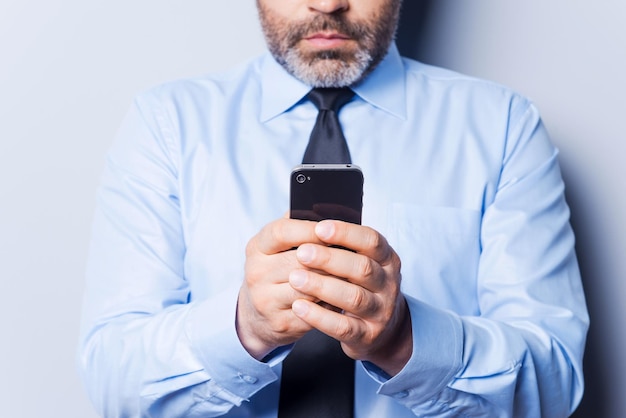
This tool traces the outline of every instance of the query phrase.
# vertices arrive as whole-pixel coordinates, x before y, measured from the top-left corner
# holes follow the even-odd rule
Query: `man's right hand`
[[[315,233],[316,222],[282,218],[267,225],[255,236],[250,240],[246,248],[245,278],[239,293],[237,309],[237,333],[244,348],[255,358],[260,360],[277,347],[293,343],[312,328],[292,312],[292,303],[297,299],[311,299],[311,297],[295,291],[289,283],[289,274],[293,271],[304,267],[296,259],[295,248],[304,243],[321,243]]]

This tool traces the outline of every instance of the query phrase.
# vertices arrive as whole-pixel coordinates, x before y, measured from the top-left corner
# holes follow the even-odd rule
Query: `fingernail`
[[[311,245],[301,245],[298,249],[296,254],[299,261],[306,263],[312,261],[314,256],[314,250]]]
[[[303,287],[306,282],[307,278],[307,273],[301,270],[295,270],[290,273],[289,277],[289,281],[293,288],[299,288]]]
[[[296,316],[301,317],[305,316],[308,312],[309,309],[305,301],[299,300],[295,300],[292,305],[292,309]]]
[[[332,222],[326,221],[320,221],[316,226],[315,231],[317,235],[320,239],[326,239],[331,238],[334,232],[334,225]]]

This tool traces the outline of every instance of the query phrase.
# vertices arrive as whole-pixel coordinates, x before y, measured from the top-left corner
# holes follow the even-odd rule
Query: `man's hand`
[[[304,243],[312,243],[323,244],[315,234],[316,222],[287,219],[283,218],[268,224],[254,237],[249,242],[246,249],[245,280],[240,289],[237,308],[237,332],[240,340],[248,352],[257,359],[261,359],[278,346],[293,343],[311,329],[310,325],[295,316],[292,310],[292,304],[297,299],[316,301],[314,297],[303,294],[295,290],[288,282],[289,274],[294,270],[303,268],[296,258],[295,248]]]
[[[412,334],[410,317],[404,296],[400,290],[400,259],[381,234],[368,227],[337,221],[326,220],[318,223],[314,229],[316,238],[320,243],[311,240],[299,246],[296,255],[297,261],[306,268],[294,268],[289,275],[289,281],[294,290],[306,296],[296,299],[291,306],[295,315],[307,324],[339,340],[345,353],[354,359],[371,361],[392,376],[398,373],[408,361],[412,352]],[[315,302],[323,301],[338,308],[343,313],[328,309]],[[345,247],[354,251],[330,247],[331,245]]]
[[[240,290],[237,311],[237,331],[242,344],[253,357],[260,359],[277,347],[295,342],[313,327],[341,341],[344,352],[354,359],[370,361],[391,375],[397,374],[409,359],[412,351],[412,338],[410,317],[404,297],[400,291],[400,260],[383,236],[371,228],[339,221],[327,221],[316,222],[286,219],[281,219],[267,225],[247,244],[246,253],[245,280]],[[348,251],[335,246],[349,248],[355,252]]]

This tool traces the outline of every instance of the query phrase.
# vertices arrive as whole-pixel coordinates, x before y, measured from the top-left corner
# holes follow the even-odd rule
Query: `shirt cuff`
[[[252,357],[242,345],[237,335],[235,323],[237,301],[239,290],[239,286],[228,289],[215,297],[208,300],[197,302],[189,313],[186,326],[188,334],[195,352],[213,382],[220,388],[232,395],[232,401],[237,404],[249,399],[257,392],[269,384],[277,380],[278,376],[272,368],[276,361],[261,362]],[[278,358],[285,357],[278,354]]]
[[[381,384],[377,393],[395,398],[399,402],[412,409],[412,408],[433,398],[447,386],[462,367],[463,333],[462,323],[459,317],[448,312],[434,308],[406,295],[407,302],[411,316],[413,339],[413,351],[410,360],[398,374],[390,378],[381,370],[369,363],[364,361],[363,365],[369,375]]]

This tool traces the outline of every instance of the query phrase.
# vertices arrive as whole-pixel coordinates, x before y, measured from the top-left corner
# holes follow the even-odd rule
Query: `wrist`
[[[389,334],[386,344],[368,361],[374,364],[392,377],[399,373],[409,361],[411,357],[413,349],[412,323],[409,309],[405,298],[401,295],[402,300],[398,304],[399,313],[397,317],[398,319],[395,326]]]
[[[245,313],[240,300],[238,300],[237,305],[235,321],[235,327],[238,339],[245,350],[254,358],[260,361],[276,348],[268,344],[254,332],[254,327],[250,326],[255,321],[250,320],[248,315]]]

